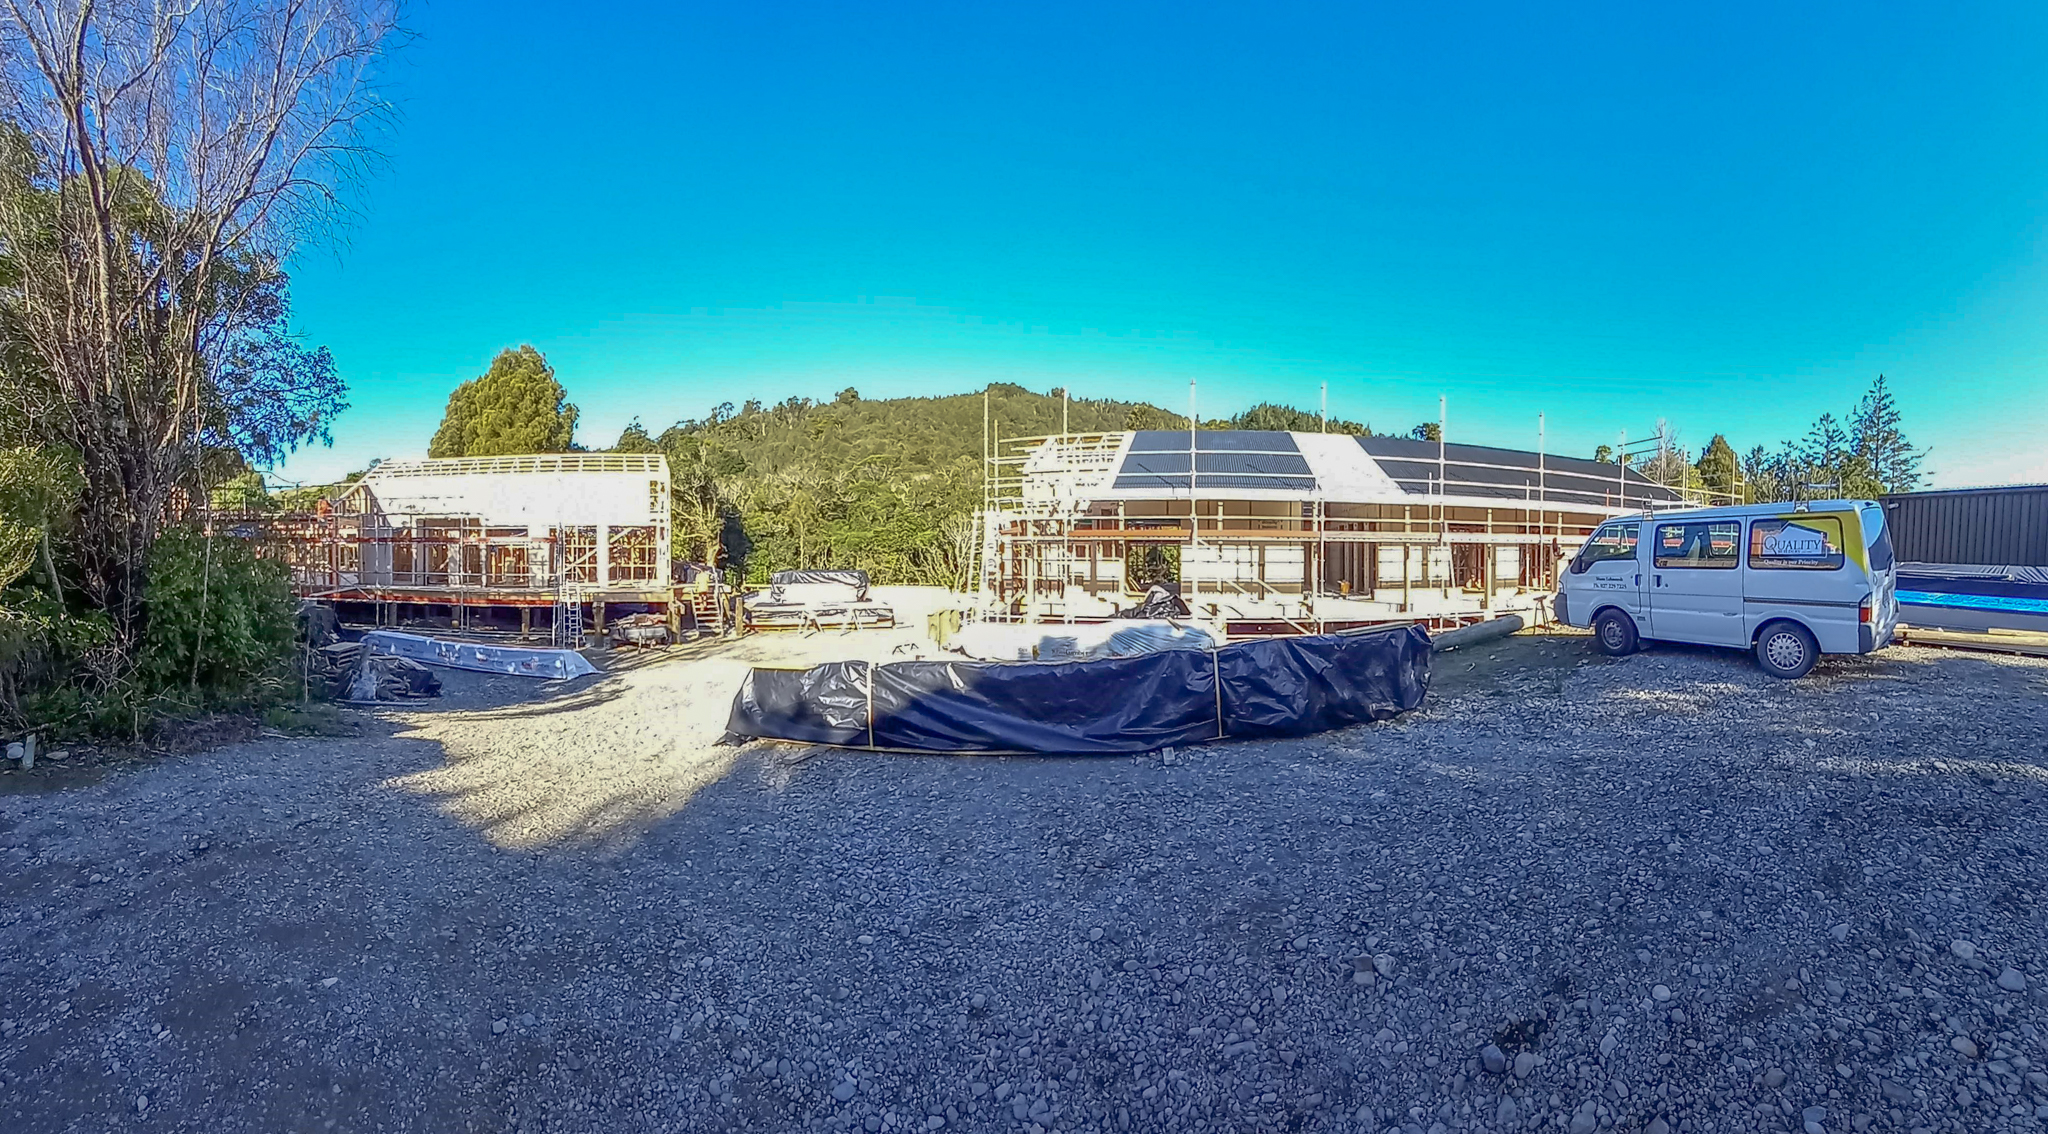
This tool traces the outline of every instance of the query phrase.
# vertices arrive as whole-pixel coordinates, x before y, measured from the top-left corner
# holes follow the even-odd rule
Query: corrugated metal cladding
[[[1896,494],[1882,497],[1897,559],[1902,562],[1958,564],[2048,566],[2048,484]]]

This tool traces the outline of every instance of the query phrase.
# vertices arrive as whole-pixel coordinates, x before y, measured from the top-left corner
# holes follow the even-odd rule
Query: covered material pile
[[[365,632],[361,640],[366,651],[373,654],[406,658],[427,664],[481,672],[556,679],[568,679],[595,673],[595,667],[575,650],[495,645],[437,638],[385,630]]]
[[[819,629],[827,626],[864,627],[894,626],[894,608],[869,596],[870,579],[863,570],[793,570],[773,573],[768,590],[747,594],[741,602],[748,626],[760,629]]]
[[[1131,619],[1148,620],[1182,618],[1189,617],[1191,612],[1180,594],[1179,584],[1175,582],[1151,584],[1140,604],[1118,610],[1111,616],[1116,619]]]
[[[928,752],[1124,754],[1219,739],[1297,736],[1391,717],[1419,706],[1428,689],[1431,653],[1428,634],[1417,625],[1363,633],[1276,639],[1203,650],[1173,649],[1136,657],[1060,664],[928,661],[889,663],[837,662],[802,670],[753,669],[735,698],[728,725],[728,739],[767,738],[855,747]]]
[[[1209,650],[1220,644],[1213,632],[1197,624],[1163,619],[1120,619],[1112,622],[1068,625],[977,623],[963,627],[947,644],[947,648],[980,660],[1067,662],[1138,656],[1171,649]]]

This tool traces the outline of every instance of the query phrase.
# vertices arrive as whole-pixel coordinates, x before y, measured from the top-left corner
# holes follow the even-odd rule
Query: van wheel
[[[1795,679],[1804,676],[1814,667],[1819,655],[1816,639],[1807,629],[1793,622],[1777,622],[1766,626],[1760,634],[1755,647],[1756,660],[1764,671],[1778,678]]]
[[[1636,627],[1631,618],[1620,611],[1606,610],[1594,619],[1593,628],[1597,647],[1601,652],[1610,656],[1623,656],[1634,652],[1639,648],[1640,642]]]

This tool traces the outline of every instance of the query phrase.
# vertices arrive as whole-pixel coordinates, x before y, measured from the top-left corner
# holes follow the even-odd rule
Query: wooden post
[[[520,610],[520,636],[522,640],[529,639],[531,632],[531,607],[521,605]]]

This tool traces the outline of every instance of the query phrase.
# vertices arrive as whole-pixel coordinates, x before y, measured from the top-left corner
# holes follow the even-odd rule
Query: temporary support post
[[[1439,439],[1438,502],[1441,536],[1444,542],[1448,543],[1448,528],[1446,450],[1447,398],[1440,394]]]
[[[1199,618],[1198,599],[1198,577],[1197,562],[1200,557],[1194,553],[1199,546],[1199,512],[1197,504],[1197,467],[1198,449],[1196,437],[1198,415],[1196,379],[1190,378],[1189,415],[1190,462],[1188,487],[1190,510],[1190,540],[1187,551],[1183,555],[1182,569],[1183,585],[1186,592],[1185,600],[1191,612]]]

